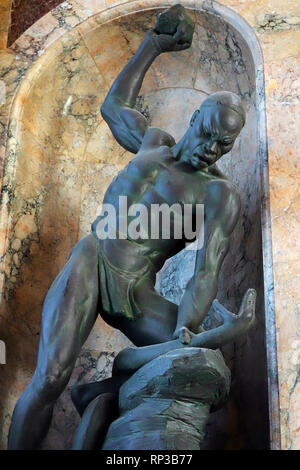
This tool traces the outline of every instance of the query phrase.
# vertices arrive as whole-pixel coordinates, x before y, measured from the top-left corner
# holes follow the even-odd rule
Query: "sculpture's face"
[[[217,105],[205,106],[195,112],[192,118],[190,127],[188,131],[188,147],[190,164],[197,169],[203,169],[212,165],[223,155],[229,152],[232,148],[236,138],[240,132],[243,126],[243,121],[240,115],[229,107],[216,104]]]

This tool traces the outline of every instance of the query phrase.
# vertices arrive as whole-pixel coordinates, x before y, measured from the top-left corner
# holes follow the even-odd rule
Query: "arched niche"
[[[149,1],[135,1],[103,11],[70,30],[38,55],[18,88],[11,111],[6,160],[1,218],[7,222],[2,251],[3,255],[1,316],[9,366],[1,377],[2,387],[3,443],[6,436],[14,404],[34,371],[39,337],[42,302],[49,286],[67,259],[71,249],[78,239],[86,234],[99,209],[104,192],[113,177],[132,157],[117,145],[100,115],[99,108],[113,80],[138,47],[146,30],[152,26],[156,13],[167,6],[169,2]],[[218,298],[235,313],[247,287],[256,287],[258,294],[257,323],[248,335],[224,350],[234,378],[231,401],[226,409],[211,420],[207,448],[275,448],[279,446],[278,401],[275,329],[272,289],[272,263],[269,222],[265,106],[262,56],[258,41],[249,25],[237,14],[216,2],[197,2],[181,1],[195,19],[196,30],[192,48],[184,52],[161,55],[155,62],[146,76],[137,105],[153,125],[163,127],[178,139],[184,133],[192,113],[209,93],[219,90],[234,91],[242,97],[247,113],[247,123],[231,154],[221,160],[220,167],[238,187],[242,198],[242,216],[234,235],[220,278]],[[128,344],[128,340],[120,333],[109,327],[99,318],[78,359],[69,385],[102,379],[108,376],[113,359],[118,351]],[[194,253],[190,251],[167,261],[158,278],[157,287],[164,295],[178,302],[193,271]],[[68,448],[78,418],[71,404],[68,387],[57,403],[51,428],[42,448]],[[207,327],[217,320],[211,314],[207,321]]]

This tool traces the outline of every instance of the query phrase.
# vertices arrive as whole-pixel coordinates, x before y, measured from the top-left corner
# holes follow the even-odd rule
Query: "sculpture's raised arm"
[[[138,110],[133,109],[144,78],[147,71],[156,57],[161,53],[171,51],[178,51],[190,47],[194,28],[194,25],[186,15],[182,7],[178,5],[169,9],[169,13],[175,10],[177,11],[172,24],[172,13],[171,20],[168,24],[170,34],[164,34],[165,26],[164,22],[158,20],[155,30],[148,31],[145,38],[135,54],[130,61],[117,77],[108,93],[106,98],[101,108],[101,112],[103,117],[109,126],[116,140],[127,150],[133,153],[137,153],[141,145],[148,124],[146,119]],[[182,13],[178,15],[179,9],[182,9]]]

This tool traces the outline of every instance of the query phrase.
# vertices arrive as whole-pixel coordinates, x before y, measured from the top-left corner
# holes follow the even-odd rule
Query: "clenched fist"
[[[177,51],[186,49],[190,47],[192,42],[195,25],[193,21],[182,6],[178,4],[158,14],[157,21],[154,30],[149,31],[149,34],[158,52]]]

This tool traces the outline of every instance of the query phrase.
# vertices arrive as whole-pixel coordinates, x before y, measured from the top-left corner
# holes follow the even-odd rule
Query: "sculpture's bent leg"
[[[73,249],[69,259],[65,266],[53,283],[45,299],[42,316],[42,329],[36,370],[31,381],[20,398],[14,410],[9,436],[8,449],[35,449],[48,430],[51,419],[54,403],[67,385],[77,357],[81,348],[97,318],[99,285],[98,272],[98,260],[97,241],[92,234],[83,238]]]
[[[117,418],[119,414],[118,399],[118,393],[103,393],[92,401],[87,407],[84,413],[80,423],[76,431],[73,442],[72,450],[92,450],[96,448],[101,448],[103,442],[107,431],[112,421]]]
[[[174,332],[177,320],[178,306],[164,298],[155,291],[153,279],[147,278],[137,283],[134,289],[134,300],[143,315],[133,321],[120,317],[113,318],[113,316],[109,316],[102,313],[103,319],[112,326],[119,329],[124,334],[137,346],[146,346],[158,343],[163,343],[171,340]]]
[[[185,334],[179,336],[182,338],[177,339],[160,344],[137,348],[131,348],[125,349],[119,353],[114,362],[113,369],[113,375],[128,373],[132,373],[147,363],[158,357],[175,349],[185,347],[188,336],[190,339],[189,346],[203,348],[218,349],[223,345],[233,340],[237,337],[242,334],[253,324],[255,317],[256,291],[253,289],[248,289],[243,298],[238,316],[228,311],[216,300],[213,302],[213,306],[223,318],[224,323],[219,327],[196,334],[191,333],[185,327]]]
[[[119,390],[121,386],[129,377],[128,373],[127,375],[120,375],[113,377],[108,378],[101,381],[77,385],[74,386],[71,391],[71,397],[74,404],[80,416],[82,416],[90,403],[97,397],[102,394],[109,393],[114,394],[118,394]]]

